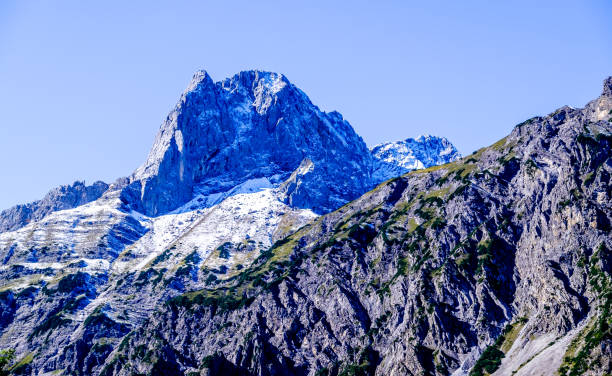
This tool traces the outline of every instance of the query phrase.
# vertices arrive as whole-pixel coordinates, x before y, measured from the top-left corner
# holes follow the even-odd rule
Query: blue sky
[[[581,106],[600,93],[603,79],[612,73],[612,3],[608,1],[441,1],[421,2],[399,1],[311,1],[307,2],[267,1],[177,1],[169,2],[133,1],[7,1],[0,2],[0,196],[0,209],[39,198],[52,187],[78,180],[109,182],[131,173],[145,158],[159,126],[197,69],[206,69],[217,81],[247,68],[282,72],[324,110],[339,110],[370,146],[385,141],[413,137],[426,133],[446,136],[465,154],[505,136],[514,125],[534,115],[550,112],[563,105]]]

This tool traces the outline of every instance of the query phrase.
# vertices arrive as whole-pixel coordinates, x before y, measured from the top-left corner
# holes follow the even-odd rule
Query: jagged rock
[[[268,72],[248,71],[215,83],[205,71],[198,71],[177,105],[161,127],[147,161],[132,175],[124,193],[135,209],[152,216],[166,213],[190,201],[196,193],[208,195],[226,191],[250,179],[266,177],[274,183],[286,182],[282,185],[286,202],[293,207],[307,208],[319,213],[326,213],[357,197],[379,182],[416,168],[449,162],[460,157],[455,148],[445,138],[425,137],[414,140],[410,139],[391,145],[382,145],[374,149],[374,159],[361,139],[338,112],[325,113],[311,103],[307,96],[282,75]]]
[[[300,189],[286,190],[287,201],[296,207],[308,208],[320,213],[328,212],[363,193],[370,186],[371,158],[363,141],[338,112],[324,113],[312,104],[306,95],[281,75],[267,72],[253,71],[242,72],[234,77],[215,83],[206,72],[200,71],[194,75],[191,83],[175,108],[161,127],[146,163],[136,171],[128,188],[141,193],[138,209],[148,215],[159,215],[175,209],[193,198],[194,191],[206,195],[226,191],[250,179],[269,177],[278,183],[286,179],[307,160],[310,168],[297,176]]]

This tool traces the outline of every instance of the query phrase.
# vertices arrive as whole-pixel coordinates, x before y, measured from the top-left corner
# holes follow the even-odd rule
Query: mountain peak
[[[439,137],[433,136],[430,134],[423,134],[419,136],[414,140],[421,141],[422,141],[434,138],[441,139],[444,137]],[[412,138],[408,138],[404,141],[412,140]]]
[[[227,91],[236,90],[242,88],[248,90],[253,91],[260,87],[275,94],[277,93],[287,86],[291,86],[291,84],[287,78],[283,75],[278,73],[258,70],[248,70],[246,71],[242,71],[235,75],[222,80],[217,83],[221,88]]]
[[[190,82],[185,91],[186,92],[190,92],[195,90],[199,87],[206,87],[214,84],[213,80],[208,73],[204,70],[197,70],[194,74]]]
[[[122,194],[124,199],[134,209],[150,216],[155,216],[172,211],[193,199],[195,195],[208,195],[226,192],[248,180],[265,178],[278,186],[287,203],[294,207],[311,209],[318,214],[329,212],[363,193],[377,183],[415,168],[421,168],[454,160],[459,154],[452,144],[443,138],[427,135],[390,144],[380,150],[384,157],[373,155],[347,121],[337,112],[324,113],[282,74],[257,70],[244,71],[215,83],[205,70],[195,73],[187,90],[161,127],[147,161],[133,174]],[[305,173],[294,174],[306,161],[310,167]]]
[[[250,179],[266,177],[283,180],[289,178],[305,159],[310,159],[314,167],[311,173],[299,177],[300,181],[284,192],[293,198],[289,201],[322,213],[335,209],[338,205],[363,193],[370,183],[371,157],[364,142],[341,116],[320,111],[303,92],[290,83],[283,74],[254,70],[241,72],[231,77],[215,83],[205,71],[196,72],[186,92],[161,127],[147,161],[133,175],[124,196],[136,205],[135,209],[149,215],[158,215],[175,209],[190,200],[196,191],[200,194],[211,194],[226,191]],[[296,197],[307,194],[306,186],[311,185],[310,190],[322,193],[315,198]],[[320,174],[326,174],[325,180]]]

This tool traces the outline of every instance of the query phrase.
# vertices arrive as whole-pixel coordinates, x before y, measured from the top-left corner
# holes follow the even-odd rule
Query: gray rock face
[[[195,192],[208,194],[226,191],[247,180],[265,177],[274,178],[276,182],[285,181],[299,166],[304,167],[292,177],[296,180],[286,186],[287,201],[298,207],[308,207],[320,213],[327,212],[360,195],[370,186],[371,158],[365,144],[339,113],[324,113],[313,105],[305,94],[289,82],[284,76],[268,72],[248,71],[215,83],[206,72],[198,72],[175,108],[162,125],[147,161],[135,172],[127,189],[139,193],[140,203],[138,209],[148,215],[159,215],[172,210],[190,200]]]
[[[78,181],[70,185],[64,185],[51,190],[43,199],[22,205],[18,205],[0,212],[0,233],[8,231],[14,231],[26,225],[31,222],[40,220],[49,214],[55,211],[69,209],[97,200],[108,189],[108,185],[104,182],[98,181],[87,187],[83,182]]]
[[[610,179],[612,171],[612,100],[608,79],[603,95],[582,109],[562,108],[545,117],[536,117],[518,125],[508,137],[459,161],[444,166],[413,172],[388,182],[338,210],[315,221],[275,245],[244,272],[217,285],[171,299],[136,330],[107,358],[101,374],[205,374],[303,375],[374,374],[379,375],[458,374],[495,372],[488,364],[505,353],[506,373],[522,374],[533,364],[546,364],[545,373],[600,375],[610,373],[612,340],[609,325],[612,290],[610,268],[612,205]],[[533,349],[522,365],[512,360],[522,347]],[[489,344],[484,356],[489,362],[475,361]]]

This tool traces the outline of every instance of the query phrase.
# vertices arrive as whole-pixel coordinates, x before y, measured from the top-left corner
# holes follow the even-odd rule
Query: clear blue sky
[[[516,123],[537,114],[545,114],[565,104],[580,107],[600,93],[603,78],[612,74],[612,3],[608,1],[386,1],[375,2],[355,1],[257,1],[99,1],[4,1],[0,3],[0,208],[42,197],[50,188],[78,180],[109,182],[131,173],[145,158],[158,128],[197,68],[206,69],[217,81],[247,68],[282,72],[324,110],[339,110],[369,145],[428,133],[447,137],[465,154],[505,136]]]

